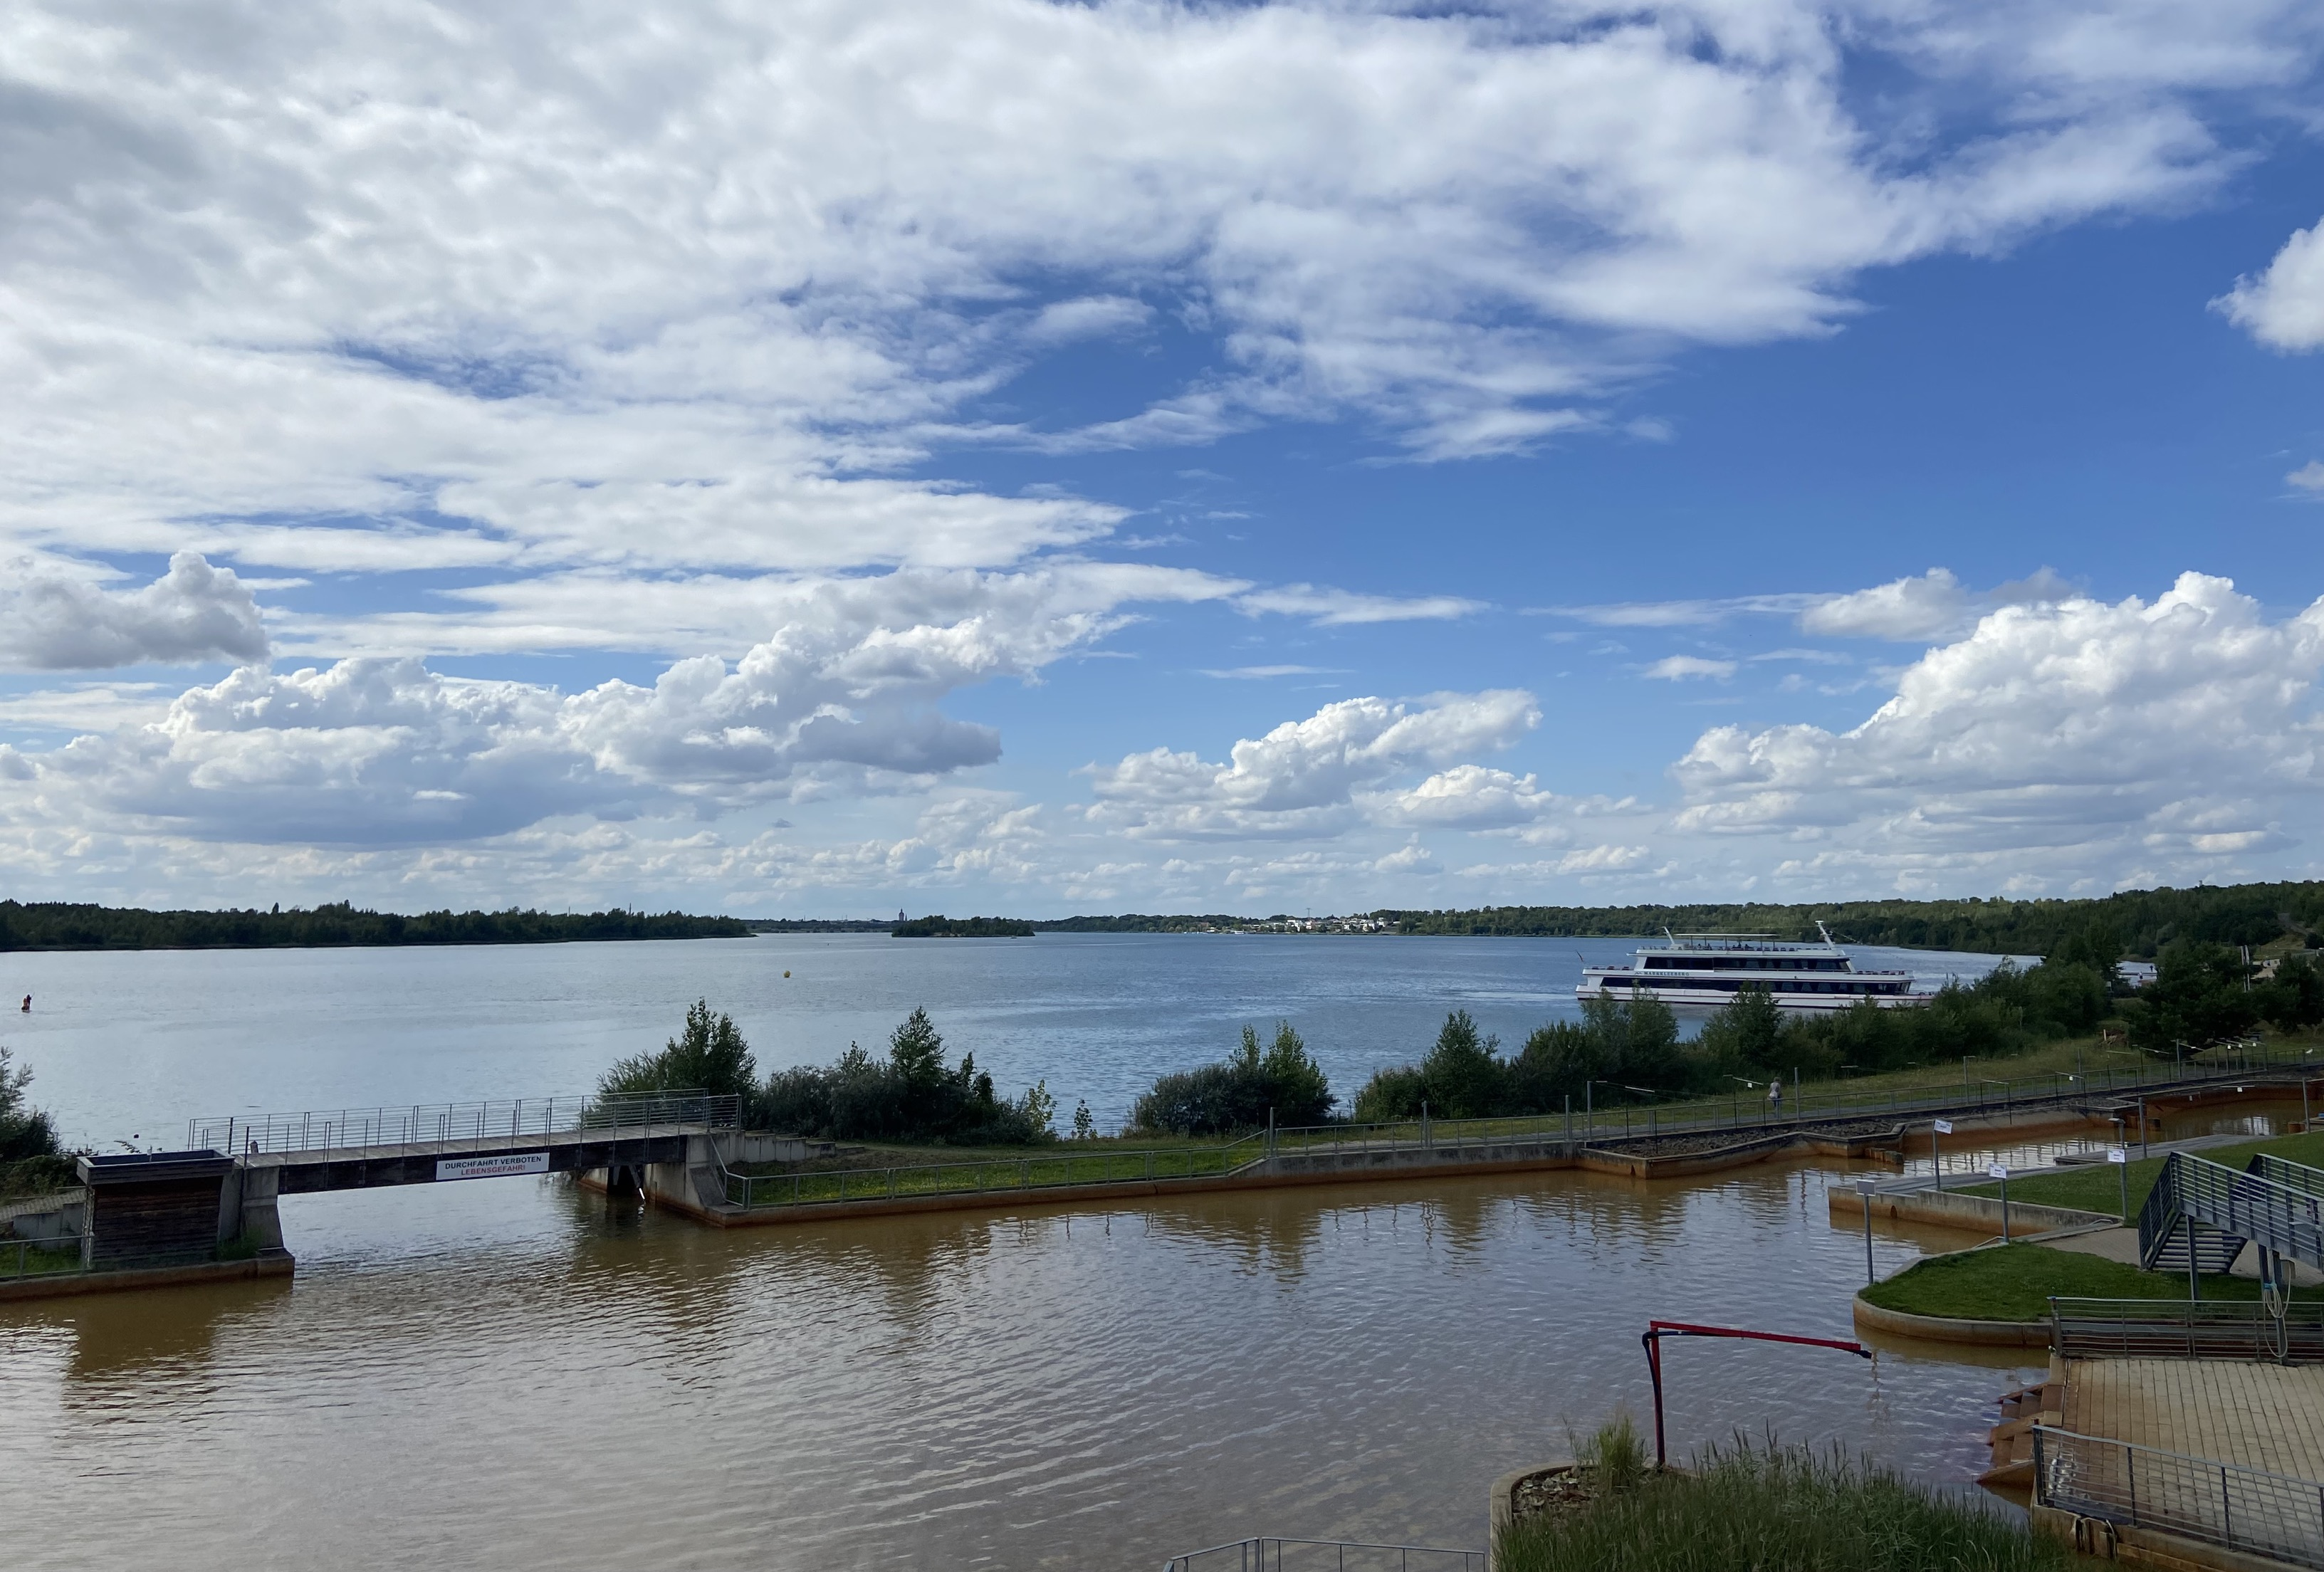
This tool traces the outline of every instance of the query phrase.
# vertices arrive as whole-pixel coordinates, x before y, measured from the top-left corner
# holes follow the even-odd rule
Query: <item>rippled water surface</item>
[[[282,1211],[302,1264],[295,1286],[192,1290],[0,1308],[0,1475],[12,1502],[40,1503],[28,1566],[61,1568],[491,1566],[1153,1567],[1172,1551],[1258,1532],[1482,1544],[1484,1485],[1625,1402],[1648,1411],[1638,1334],[1651,1316],[1846,1337],[1863,1243],[1827,1220],[1822,1170],[1766,1166],[1688,1186],[1557,1173],[1441,1183],[1232,1192],[1135,1207],[904,1218],[719,1234],[533,1179],[289,1200]],[[1823,1350],[1692,1342],[1668,1355],[1672,1430],[1685,1447],[1741,1428],[1863,1448],[1950,1484],[1976,1472],[1993,1398],[2018,1375],[1956,1357],[1859,1360]],[[1877,1245],[1884,1275],[1921,1247],[1887,1234]]]
[[[1171,1552],[1257,1532],[1482,1544],[1485,1485],[1626,1402],[1648,1411],[1639,1333],[1654,1316],[1846,1337],[1863,1236],[1831,1227],[1822,1194],[1838,1168],[1773,1165],[1655,1184],[1568,1173],[1213,1194],[1151,1203],[922,1216],[718,1233],[530,1178],[285,1199],[296,1282],[0,1305],[0,1563],[28,1567],[1155,1567]],[[1160,940],[904,946],[879,937],[523,950],[5,957],[0,991],[35,991],[35,1016],[6,1031],[73,1130],[165,1133],[188,1112],[498,1096],[586,1086],[607,1058],[657,1042],[693,996],[734,1009],[767,1063],[825,1058],[922,1002],[1009,1085],[1036,1075],[1111,1110],[1155,1071],[1213,1058],[1242,1019],[1296,1019],[1342,1085],[1422,1047],[1449,1004],[1464,1003],[1506,1037],[1571,1006],[1573,947],[1509,942]],[[1668,1355],[1672,1431],[1683,1449],[1741,1429],[1869,1449],[1928,1479],[1966,1483],[2015,1356],[1884,1355],[1875,1366],[1827,1350],[1682,1343]],[[1884,1275],[1958,1236],[1885,1231],[1875,1248]]]

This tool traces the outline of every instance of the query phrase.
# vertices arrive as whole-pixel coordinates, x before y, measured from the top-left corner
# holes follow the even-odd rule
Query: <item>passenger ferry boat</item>
[[[1576,997],[1582,1000],[1602,996],[1627,998],[1649,991],[1667,1004],[1723,1006],[1747,987],[1764,987],[1782,1008],[1795,1010],[1837,1010],[1868,998],[1882,1007],[1905,1007],[1925,1003],[1930,996],[1912,992],[1913,974],[1904,971],[1859,971],[1820,923],[1822,943],[1787,942],[1765,933],[1665,934],[1667,944],[1639,949],[1631,966],[1585,966]]]

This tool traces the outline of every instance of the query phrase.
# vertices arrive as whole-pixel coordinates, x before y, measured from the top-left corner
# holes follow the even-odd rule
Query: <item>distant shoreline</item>
[[[108,951],[431,947],[750,937],[752,929],[732,917],[631,912],[617,908],[594,913],[556,914],[515,908],[495,913],[438,911],[410,915],[355,909],[346,904],[271,911],[159,911],[62,903],[23,903],[0,900],[0,952],[24,953]]]

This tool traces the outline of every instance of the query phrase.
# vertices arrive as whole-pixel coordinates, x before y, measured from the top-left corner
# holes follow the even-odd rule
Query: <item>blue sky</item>
[[[2324,22],[2302,5],[1802,4],[1194,6],[883,0],[738,18],[701,7],[335,8],[263,32],[244,14],[80,5],[12,16],[0,465],[0,869],[13,895],[174,904],[668,905],[759,914],[1227,909],[2099,891],[2133,885],[2317,875],[2324,465]]]

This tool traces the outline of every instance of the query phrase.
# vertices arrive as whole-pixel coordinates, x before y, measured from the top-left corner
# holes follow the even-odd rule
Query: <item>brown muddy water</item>
[[[293,1284],[176,1291],[0,1307],[0,1476],[10,1508],[5,1561],[23,1568],[592,1567],[1157,1567],[1172,1552],[1258,1533],[1481,1546],[1489,1480],[1556,1448],[1622,1403],[1649,1415],[1640,1333],[1654,1316],[1847,1338],[1863,1236],[1831,1226],[1822,1192],[1841,1167],[1764,1165],[1704,1180],[1646,1182],[1559,1172],[1441,1182],[1308,1188],[1000,1214],[940,1214],[720,1233],[536,1179],[288,1200],[282,1213],[301,1267]],[[2034,1374],[2023,1353],[1885,1352],[1875,1365],[1816,1348],[1682,1342],[1666,1355],[1674,1448],[1749,1432],[1869,1452],[1927,1480],[1964,1486],[1981,1465],[1995,1396]],[[1883,1276],[1960,1236],[1888,1230],[1875,1241]]]

